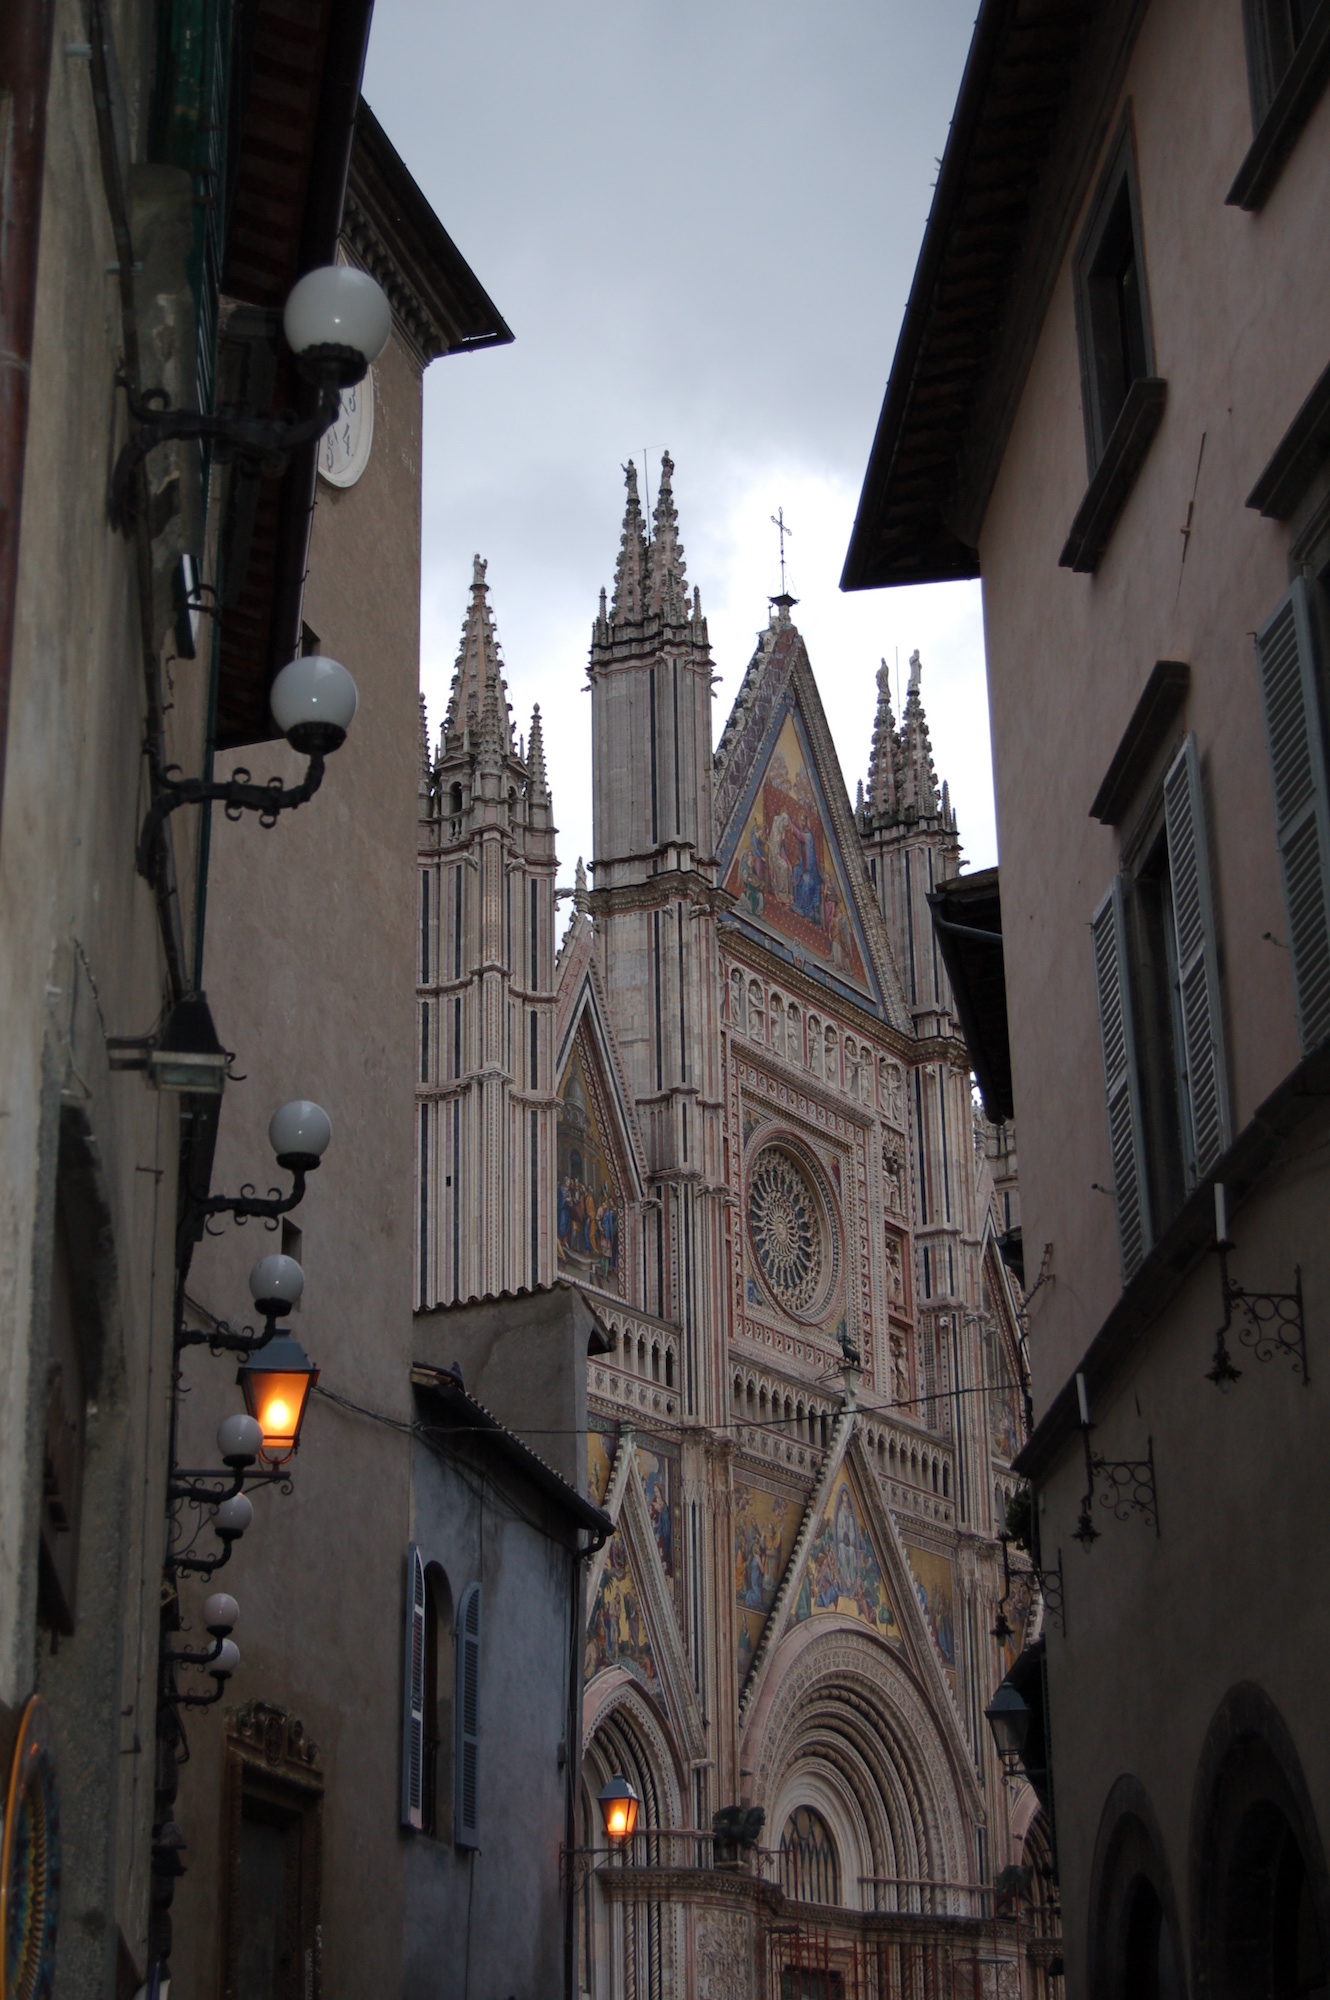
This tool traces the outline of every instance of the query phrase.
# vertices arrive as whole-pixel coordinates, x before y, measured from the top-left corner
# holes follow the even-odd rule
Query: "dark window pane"
[[[289,1964],[286,1912],[287,1832],[282,1826],[246,1815],[241,1821],[239,1939],[236,2000],[287,2000]]]

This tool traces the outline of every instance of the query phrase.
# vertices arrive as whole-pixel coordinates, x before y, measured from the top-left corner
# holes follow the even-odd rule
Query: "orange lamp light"
[[[282,1461],[297,1449],[308,1397],[320,1374],[297,1341],[286,1331],[280,1331],[255,1356],[240,1367],[237,1376],[249,1414],[257,1420],[263,1433],[263,1455],[271,1461]]]
[[[607,1836],[613,1843],[626,1842],[634,1834],[640,1803],[639,1798],[631,1782],[621,1775],[615,1775],[608,1782],[598,1797]]]

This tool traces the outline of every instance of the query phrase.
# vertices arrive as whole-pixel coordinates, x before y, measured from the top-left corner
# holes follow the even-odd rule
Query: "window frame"
[[[1120,851],[1119,872],[1091,918],[1091,930],[1113,1177],[1124,1285],[1130,1281],[1197,1186],[1209,1176],[1232,1141],[1217,906],[1209,869],[1209,828],[1196,737],[1190,732],[1171,747]]]
[[[258,1699],[239,1710],[226,1726],[223,1798],[222,2000],[237,2000],[244,1904],[241,1874],[242,1827],[247,1815],[279,1825],[288,1842],[287,1891],[292,1900],[285,1921],[295,1946],[294,1980],[287,1982],[290,2000],[318,2000],[322,1992],[321,1913],[324,1778],[319,1750],[309,1740],[300,1721],[283,1708]]]
[[[1099,177],[1072,259],[1073,285],[1088,473],[1092,479],[1107,454],[1114,430],[1126,409],[1133,384],[1155,377],[1155,351],[1139,188],[1139,173],[1130,101],[1126,106]],[[1097,311],[1089,288],[1096,275],[1095,268],[1125,183],[1140,307],[1143,371],[1124,382],[1122,397],[1110,423],[1104,421],[1103,386],[1097,373],[1095,328]]]

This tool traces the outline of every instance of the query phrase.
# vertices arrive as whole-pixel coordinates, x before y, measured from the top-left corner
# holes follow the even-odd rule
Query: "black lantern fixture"
[[[296,1451],[309,1396],[320,1373],[287,1329],[278,1329],[274,1338],[263,1345],[262,1351],[244,1362],[236,1372],[250,1417],[256,1421],[262,1433],[262,1456],[271,1464],[282,1462]]]
[[[160,1038],[147,1054],[149,1080],[157,1089],[206,1095],[221,1095],[229,1056],[221,1047],[205,996],[199,992],[180,999],[172,1009]]]
[[[1003,1680],[984,1712],[992,1733],[1004,1771],[1014,1776],[1022,1768],[1022,1755],[1031,1723],[1031,1711],[1028,1704],[1009,1680]]]
[[[149,1082],[157,1089],[202,1096],[221,1096],[232,1057],[220,1043],[204,992],[187,993],[174,1004],[159,1030],[144,1036],[107,1038],[109,1068],[115,1071],[146,1070]]]
[[[616,1773],[607,1783],[599,1795],[598,1800],[608,1840],[615,1846],[626,1845],[635,1831],[640,1802],[634,1787],[626,1777]]]

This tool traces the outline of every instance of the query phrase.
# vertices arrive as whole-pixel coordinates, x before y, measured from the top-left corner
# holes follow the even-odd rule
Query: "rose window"
[[[767,1146],[756,1156],[749,1178],[748,1218],[751,1243],[762,1277],[777,1303],[793,1315],[806,1317],[822,1303],[834,1265],[834,1239],[825,1204],[803,1165],[782,1148]]]

